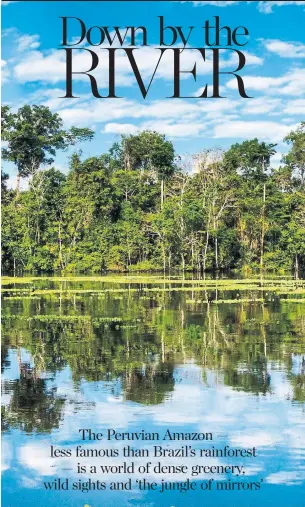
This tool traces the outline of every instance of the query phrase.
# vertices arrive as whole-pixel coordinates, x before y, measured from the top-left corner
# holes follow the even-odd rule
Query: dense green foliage
[[[171,143],[160,133],[145,131],[137,135],[125,136],[105,154],[83,160],[78,152],[71,156],[68,174],[64,174],[55,168],[41,169],[41,164],[50,162],[56,151],[83,139],[91,139],[91,130],[73,128],[68,132],[62,130],[60,118],[41,106],[26,106],[14,116],[7,109],[4,116],[3,137],[8,141],[4,156],[15,163],[20,177],[29,177],[29,189],[22,192],[7,190],[5,176],[2,182],[3,192],[3,261],[5,271],[28,270],[50,272],[57,270],[68,272],[101,272],[105,270],[165,270],[176,269],[197,271],[235,269],[302,270],[305,266],[305,123],[285,138],[290,150],[283,160],[283,165],[275,170],[270,165],[270,158],[275,152],[275,145],[260,142],[256,139],[233,145],[227,152],[217,149],[206,150],[193,156],[177,156]],[[37,139],[37,133],[28,118],[39,117],[43,134]],[[34,162],[29,170],[29,160]]]

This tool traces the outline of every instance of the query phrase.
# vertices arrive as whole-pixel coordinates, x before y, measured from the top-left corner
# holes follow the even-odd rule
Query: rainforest
[[[64,131],[61,118],[44,106],[24,106],[14,113],[5,105],[3,112],[3,137],[6,142],[2,158],[14,163],[17,171],[17,187],[13,189],[7,187],[7,174],[2,177],[2,241],[4,270],[9,273],[37,272],[90,273],[147,271],[182,272],[236,272],[247,273],[263,271],[302,274],[305,264],[305,122],[301,124],[284,139],[288,149],[279,167],[273,165],[272,158],[276,151],[276,145],[253,138],[233,145],[227,150],[212,147],[188,155],[177,153],[171,141],[162,134],[154,131],[144,131],[134,135],[124,135],[105,153],[99,153],[89,158],[83,158],[78,149],[78,142],[92,139],[94,131],[74,127]],[[72,145],[76,148],[65,170],[59,170],[54,162],[54,154]],[[25,190],[20,190],[21,180],[28,182]]]

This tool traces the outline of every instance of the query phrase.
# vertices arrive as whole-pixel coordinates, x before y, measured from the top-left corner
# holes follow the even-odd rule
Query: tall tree
[[[203,269],[205,272],[207,259],[208,249],[211,237],[213,235],[214,249],[214,265],[217,270],[219,267],[219,256],[218,233],[221,221],[225,212],[230,208],[234,206],[234,187],[230,178],[230,174],[225,169],[223,162],[223,154],[222,150],[216,149],[211,150],[206,150],[194,156],[196,162],[197,172],[194,178],[195,189],[197,186],[197,193],[200,198],[201,202],[203,222],[202,227],[205,237],[204,246],[202,254],[203,262]]]
[[[268,171],[270,167],[270,158],[276,153],[275,148],[276,144],[261,142],[256,138],[255,139],[234,144],[225,155],[224,159],[224,163],[228,170],[235,171],[242,175],[245,179],[248,185],[253,185],[254,192],[259,186],[261,189],[260,224],[260,237],[258,241],[260,248],[260,266],[263,267],[264,243],[265,235],[267,226],[265,217],[266,205],[266,183]]]
[[[53,163],[57,150],[64,150],[80,141],[92,140],[94,134],[92,130],[87,128],[79,128],[73,127],[69,130],[63,129],[63,121],[57,113],[52,113],[48,107],[39,105],[25,105],[15,113],[11,113],[9,106],[4,106],[2,113],[2,136],[7,145],[2,151],[3,159],[14,163],[17,168],[17,194],[19,194],[20,184],[20,178],[29,176],[35,174],[41,165],[49,165]]]
[[[1,169],[1,197],[3,202],[7,202],[9,198],[9,194],[10,192],[7,185],[7,182],[10,176]]]
[[[160,183],[160,191],[161,207],[163,206],[165,193],[164,187],[166,179],[170,177],[175,172],[175,153],[173,145],[170,141],[166,140],[165,136],[154,131],[144,131],[137,135],[122,136],[124,166],[127,170],[136,169],[153,172]]]
[[[290,146],[290,150],[288,154],[284,157],[284,162],[296,172],[299,176],[301,181],[301,185],[303,186],[305,182],[305,122],[302,122],[300,126],[296,130],[289,133],[284,139]]]

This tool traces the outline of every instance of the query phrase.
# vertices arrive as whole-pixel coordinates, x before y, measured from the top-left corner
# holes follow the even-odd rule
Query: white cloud
[[[18,37],[18,41],[17,48],[18,51],[22,52],[26,50],[30,50],[37,49],[40,45],[39,39],[39,35],[33,35],[25,34]]]
[[[204,122],[182,122],[178,123],[174,120],[170,121],[157,121],[153,120],[142,124],[142,129],[155,130],[164,134],[172,138],[182,138],[192,136],[198,136],[205,130],[206,126]]]
[[[295,99],[297,100],[292,100],[287,102],[283,110],[284,113],[294,115],[304,115],[305,117],[305,99]]]
[[[53,50],[47,54],[40,51],[31,51],[20,61],[15,65],[14,72],[16,78],[20,83],[35,82],[43,82],[56,83],[65,81],[66,64],[65,61],[65,52],[62,50]],[[123,54],[117,54],[117,66],[116,83],[119,85],[130,86],[134,82],[131,78],[130,73],[131,69],[127,59]],[[73,72],[83,72],[88,70],[92,64],[92,57],[88,51],[75,50],[73,57]],[[96,77],[99,88],[105,88],[107,84],[108,68],[108,64],[106,54],[99,53],[100,60],[98,68],[91,73]],[[73,80],[88,80],[88,76],[78,75],[73,75]]]
[[[202,122],[182,122],[178,123],[171,121],[150,120],[146,122],[141,123],[137,126],[132,124],[118,123],[107,123],[102,131],[103,133],[126,134],[134,134],[142,130],[154,130],[164,134],[171,138],[183,138],[189,136],[197,136],[205,130],[205,124]]]
[[[42,88],[30,96],[30,102],[36,103],[39,102],[59,111],[66,121],[80,121],[81,123],[91,121],[103,122],[116,118],[128,117],[133,118],[161,118],[168,119],[183,118],[189,120],[195,119],[204,113],[207,117],[212,118],[220,116],[224,112],[232,111],[238,107],[238,102],[227,99],[216,101],[197,101],[189,102],[183,99],[171,100],[161,100],[147,101],[143,103],[131,100],[119,99],[107,99],[106,101],[93,99],[90,94],[85,95],[78,99],[66,99],[58,98],[64,96],[64,91],[59,88],[46,89]]]
[[[10,74],[10,72],[8,68],[7,63],[6,61],[1,59],[1,79],[2,83],[3,83],[7,82]]]
[[[188,120],[205,117],[205,118],[212,119],[223,115],[223,113],[229,113],[235,110],[239,107],[239,102],[224,98],[219,100],[199,100],[191,102],[182,99],[178,99],[174,101],[164,100],[157,100],[138,106],[134,113],[135,117],[144,117],[176,119],[180,119]],[[200,90],[196,93],[199,94]]]
[[[265,1],[256,1],[257,9],[261,12],[265,14],[269,14],[273,12],[273,7],[281,7],[290,5],[301,6],[305,6],[305,1],[294,0],[282,1],[271,0]],[[227,7],[241,3],[240,1],[229,0],[225,1],[221,1],[213,0],[209,1],[201,0],[194,0],[193,3],[196,7],[197,6],[211,5],[215,7]],[[251,1],[246,3],[252,3]],[[184,3],[186,2],[181,2]]]
[[[300,96],[304,95],[305,91],[304,87],[305,73],[305,68],[301,68],[293,70],[285,76],[284,86],[278,90],[280,94],[287,95]]]
[[[62,50],[53,50],[47,53],[39,51],[28,52],[27,56],[17,63],[14,70],[15,75],[18,81],[22,83],[38,81],[56,83],[65,80],[65,52]],[[148,85],[161,53],[152,47],[142,47],[135,50],[134,55],[136,61],[143,79]],[[116,56],[116,85],[130,86],[136,83],[129,61],[124,51],[118,49]],[[101,51],[98,53],[99,59],[99,63],[97,68],[92,73],[97,79],[99,87],[104,88],[107,86],[108,73],[108,53]],[[75,49],[73,56],[73,72],[79,72],[88,70],[92,64],[92,58],[89,52],[84,49]],[[173,73],[173,54],[170,50],[165,52],[161,60],[155,76],[155,78],[172,79]],[[189,56],[185,51],[182,55],[182,64],[188,63]],[[88,76],[74,75],[73,80],[84,80],[88,81]]]
[[[139,130],[150,129],[160,131],[173,138],[200,135],[209,125],[234,119],[232,113],[240,108],[240,102],[236,100],[223,99],[216,101],[195,101],[190,104],[187,100],[179,99],[172,101],[162,100],[142,103],[135,101],[123,99],[111,99],[98,101],[94,98],[80,103],[77,107],[65,107],[59,111],[61,116],[67,125],[91,126],[95,123],[105,123],[102,132],[107,133],[133,133]],[[130,119],[141,120],[136,126]],[[69,104],[73,101],[65,100],[63,101]],[[123,122],[113,120],[124,120]]]
[[[252,447],[268,447],[273,446],[281,440],[277,435],[271,435],[269,432],[263,431],[247,434],[239,434],[231,437],[231,444],[233,445],[247,448]]]
[[[231,5],[240,3],[241,2],[235,0],[220,1],[214,0],[208,1],[202,0],[193,1],[194,6],[211,5],[215,7],[226,7]],[[184,3],[186,2],[181,2]]]
[[[19,459],[22,464],[24,468],[28,468],[37,472],[42,475],[47,476],[56,475],[56,470],[55,466],[52,466],[53,464],[52,458],[50,458],[50,453],[46,444],[42,445],[38,443],[33,445],[27,444],[20,448],[19,455]],[[61,459],[61,465],[66,462]]]
[[[16,189],[17,185],[17,177],[15,173],[14,175],[10,175],[9,179],[7,181],[7,185],[9,189]],[[20,190],[27,190],[29,186],[29,182],[28,179],[23,178],[20,182]],[[8,172],[5,170],[5,166],[4,168],[4,172]]]
[[[243,51],[243,53],[246,58],[246,65],[262,65],[264,61],[264,59],[248,52],[247,51]]]
[[[125,134],[135,134],[139,131],[139,127],[136,126],[132,124],[109,123],[108,123],[101,132],[104,133]]]
[[[275,39],[273,40],[264,40],[263,43],[267,50],[282,57],[289,58],[305,58],[305,45],[297,42],[288,42],[280,40]]]
[[[60,53],[56,54],[51,54],[45,57],[44,57],[42,53],[38,51],[33,51],[28,53],[25,58],[17,63],[14,68],[14,74],[18,81],[22,83],[29,81],[41,80],[42,81],[56,82],[62,77],[62,73],[64,70],[63,62]]]
[[[198,104],[194,103],[181,99],[177,99],[175,100],[159,100],[153,101],[144,106],[144,105],[135,113],[139,116],[149,116],[157,118],[171,118],[175,117],[180,118],[182,117],[190,119],[195,118],[198,114]]]
[[[11,28],[9,28],[2,30],[2,38],[9,37],[16,37],[17,31],[15,27]],[[3,2],[2,3],[3,5]]]
[[[78,107],[61,109],[60,115],[67,125],[86,126],[91,126],[95,123],[104,123],[113,120],[121,119],[125,117],[135,117],[135,112],[141,105],[135,102],[124,99],[113,99],[101,100],[93,99],[82,104]],[[64,100],[69,101],[69,98]]]
[[[244,104],[242,108],[242,111],[244,114],[257,115],[269,113],[273,111],[281,111],[280,107],[282,103],[281,99],[266,97],[260,97],[244,101]]]
[[[269,90],[284,83],[286,78],[271,77],[259,76],[252,76],[246,75],[248,76],[243,76],[243,79],[246,89],[249,88],[253,90],[262,91]],[[231,89],[236,88],[236,80],[235,78],[227,82],[227,87]],[[287,81],[289,79],[287,76]]]
[[[303,101],[291,101],[287,103],[285,110],[281,98],[267,97],[261,97],[249,100],[239,100],[223,99],[211,101],[205,100],[191,102],[181,99],[176,101],[162,100],[139,102],[134,100],[118,99],[97,100],[92,98],[85,100],[79,99],[78,104],[74,106],[74,100],[55,99],[50,96],[43,99],[43,103],[58,105],[58,110],[66,125],[87,126],[91,127],[97,124],[104,124],[101,131],[108,134],[115,134],[134,133],[139,130],[150,129],[160,131],[172,138],[183,138],[189,136],[199,136],[209,128],[210,137],[223,138],[231,138],[264,137],[268,140],[281,140],[293,127],[294,120],[286,118],[285,124],[267,120],[249,121],[249,117],[264,115],[278,115],[284,111],[293,116],[292,108],[297,108],[304,105]]]
[[[247,75],[242,77],[247,91],[249,89],[251,90],[262,91],[268,94],[276,94],[300,96],[304,94],[304,89],[305,69],[297,68],[292,70],[288,73],[282,76],[278,77],[254,76]],[[228,81],[226,86],[231,89],[236,89],[236,79],[234,78]]]
[[[281,471],[269,475],[265,480],[267,483],[272,484],[285,484],[286,486],[300,484],[305,480],[305,472],[303,471]]]
[[[263,13],[268,14],[272,13],[274,7],[279,7],[295,5],[296,6],[303,6],[305,5],[305,1],[301,1],[297,0],[293,1],[294,0],[282,1],[273,1],[268,0],[270,1],[258,1],[257,3],[257,7],[259,11]]]
[[[1,453],[1,469],[3,473],[6,470],[10,469],[12,457],[12,449],[9,441],[3,439],[2,443],[1,448],[2,446]]]
[[[232,138],[247,139],[256,137],[268,141],[275,142],[279,141],[288,134],[287,133],[294,129],[296,125],[286,125],[269,121],[232,121],[220,124],[215,126],[214,133],[214,137],[219,138]]]
[[[92,98],[92,94],[83,94],[82,97],[71,99],[62,99],[65,95],[65,90],[60,88],[45,88],[41,87],[30,95],[28,95],[27,102],[31,104],[42,104],[48,107],[52,110],[60,111],[62,109],[72,107],[78,106]]]
[[[163,435],[169,426],[175,431],[182,431],[188,423],[193,431],[204,432],[210,427],[221,446],[227,444],[236,446],[260,448],[256,462],[247,464],[245,471],[247,477],[259,473],[263,476],[269,475],[266,482],[273,484],[295,484],[304,480],[304,468],[302,462],[304,455],[304,445],[303,441],[304,425],[302,410],[297,410],[293,404],[288,404],[285,395],[286,389],[277,389],[278,385],[283,383],[283,372],[278,362],[267,362],[267,370],[271,375],[272,395],[260,395],[254,399],[249,393],[238,391],[229,386],[223,385],[223,375],[205,368],[203,373],[202,369],[187,358],[183,365],[176,365],[174,374],[176,382],[171,395],[153,407],[126,401],[122,389],[119,396],[113,396],[115,382],[99,382],[99,389],[92,390],[87,382],[83,382],[81,392],[75,390],[67,369],[59,374],[58,394],[64,395],[68,393],[71,402],[65,405],[61,424],[59,430],[37,442],[17,442],[14,451],[14,465],[22,468],[21,480],[23,487],[36,487],[33,481],[42,482],[44,476],[54,476],[60,474],[62,468],[68,468],[65,475],[70,478],[75,477],[78,460],[75,456],[53,460],[50,456],[50,444],[64,448],[74,448],[78,443],[78,428],[92,426],[92,420],[102,430],[111,427],[124,431],[132,431],[136,424],[150,431],[152,429]],[[227,465],[226,459],[197,458],[191,459],[192,465]],[[284,449],[286,470],[277,471],[278,467],[274,467],[275,458]],[[109,442],[105,441],[102,446],[106,451],[115,448],[121,452],[125,441]],[[101,458],[83,458],[83,465],[98,464]],[[121,457],[107,459],[107,465],[121,464]],[[141,458],[135,458],[135,478],[138,477],[137,467],[141,462]],[[96,443],[86,443],[87,450],[96,448]],[[165,459],[165,465],[173,465],[175,459]],[[152,470],[148,478],[160,479]],[[167,479],[177,481],[177,476],[170,474]],[[111,480],[112,476],[105,474],[102,480]],[[151,453],[152,445],[143,444]],[[153,467],[160,458],[152,458]],[[177,443],[173,442],[169,447],[175,449]],[[289,383],[287,377],[284,382],[288,387]],[[74,399],[79,410],[75,410]]]
[[[40,485],[40,481],[36,479],[31,478],[24,475],[21,475],[19,480],[22,485],[22,488],[32,489],[33,488],[38,488]]]

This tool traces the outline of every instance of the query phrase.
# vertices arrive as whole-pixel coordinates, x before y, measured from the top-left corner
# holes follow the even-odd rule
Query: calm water
[[[274,506],[305,507],[305,305],[293,299],[304,297],[300,288],[294,296],[291,286],[276,282],[267,284],[252,282],[238,286],[238,282],[211,282],[201,287],[195,282],[126,281],[110,277],[108,282],[91,279],[64,281],[39,279],[4,285],[2,356],[3,384],[3,505],[7,507],[58,506],[89,507],[116,506],[170,507],[195,506],[235,507]],[[214,440],[203,446],[257,447],[258,458],[234,460],[228,458],[198,459],[184,458],[182,462],[206,464],[243,464],[247,473],[241,480],[254,481],[264,478],[259,492],[199,492],[107,492],[56,491],[51,494],[44,489],[43,482],[60,476],[73,481],[80,477],[76,474],[77,458],[50,458],[50,445],[69,448],[81,443],[89,448],[95,445],[80,442],[79,427],[101,432],[108,428],[124,431],[154,431],[163,435],[167,428],[177,432],[213,432]],[[122,449],[124,442],[105,442],[101,447],[108,449]],[[105,464],[104,459],[86,460],[82,463]],[[138,447],[152,448],[155,442],[141,442]],[[163,464],[180,463],[170,459],[162,459]],[[180,447],[184,442],[174,442],[173,447]],[[108,463],[122,463],[114,457]],[[103,476],[96,475],[90,478],[103,480]],[[196,479],[208,479],[213,476],[207,475]],[[154,474],[149,479],[159,480]]]

